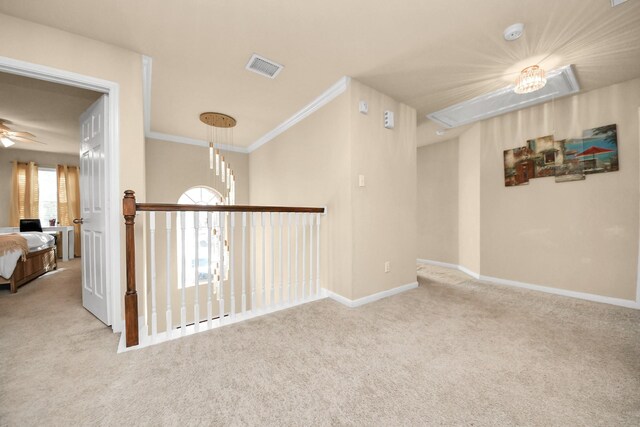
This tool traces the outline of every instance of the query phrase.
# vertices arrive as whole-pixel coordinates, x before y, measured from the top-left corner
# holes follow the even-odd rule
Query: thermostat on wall
[[[388,129],[393,129],[394,127],[394,113],[391,111],[388,111],[388,110],[384,112],[384,127]]]
[[[360,101],[359,104],[359,112],[366,115],[368,112],[368,105],[366,101]]]

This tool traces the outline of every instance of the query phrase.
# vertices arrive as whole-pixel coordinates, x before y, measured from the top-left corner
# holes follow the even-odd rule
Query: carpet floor
[[[60,264],[60,269],[20,288],[16,295],[0,287],[0,425],[469,425],[640,425],[640,311],[528,291],[478,283],[465,277],[453,284],[440,282],[427,270],[421,271],[419,288],[351,310],[329,299],[282,311],[271,315],[135,351],[116,355],[118,337],[81,307],[78,260]]]

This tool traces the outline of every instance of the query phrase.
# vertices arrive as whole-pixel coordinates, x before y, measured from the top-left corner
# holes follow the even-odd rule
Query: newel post
[[[125,295],[125,317],[126,347],[134,346],[139,344],[138,327],[138,305],[136,288],[135,269],[135,233],[134,229],[136,210],[136,202],[134,190],[126,190],[123,200],[123,213],[125,220],[126,233],[125,237],[126,241],[126,273],[127,289]]]

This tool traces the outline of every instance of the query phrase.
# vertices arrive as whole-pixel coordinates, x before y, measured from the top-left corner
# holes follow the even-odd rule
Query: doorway
[[[21,76],[33,79],[96,92],[105,99],[104,111],[109,119],[105,121],[104,156],[104,185],[100,203],[104,208],[104,223],[103,240],[104,259],[103,268],[94,271],[104,285],[105,297],[108,307],[105,313],[105,323],[111,326],[114,332],[122,332],[120,278],[120,215],[119,202],[120,198],[119,183],[119,130],[118,121],[119,87],[117,83],[26,62],[14,60],[10,58],[0,57],[0,72]],[[81,123],[77,122],[78,128]]]

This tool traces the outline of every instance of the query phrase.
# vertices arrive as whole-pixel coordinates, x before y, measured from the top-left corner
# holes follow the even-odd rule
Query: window
[[[57,177],[56,170],[52,168],[45,168],[41,167],[38,169],[39,207],[39,217],[43,227],[50,225],[50,220],[52,219],[57,222]]]
[[[178,213],[177,220],[178,287],[182,287],[182,257],[184,252],[185,260],[185,287],[191,287],[195,285],[195,274],[197,261],[198,284],[206,284],[208,280],[208,241],[207,212],[184,212],[184,248],[182,242],[182,213]],[[214,205],[219,205],[223,203],[222,196],[211,188],[201,186],[188,189],[179,199],[177,204]],[[211,262],[212,282],[216,280],[215,278],[219,269],[220,247],[218,213],[212,213],[212,231],[219,233],[211,237],[212,249]],[[196,261],[196,234],[194,226],[196,220],[198,225],[197,238],[198,252]]]

